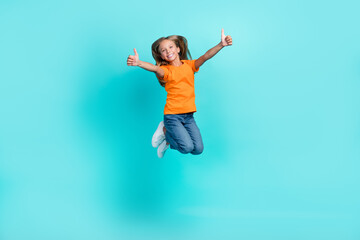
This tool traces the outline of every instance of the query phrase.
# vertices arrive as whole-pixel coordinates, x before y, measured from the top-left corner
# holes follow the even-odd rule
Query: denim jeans
[[[166,130],[166,135],[165,133],[166,140],[170,145],[170,149],[174,149],[184,154],[190,153],[196,155],[202,153],[203,149],[203,144],[202,139],[199,128],[197,126],[194,118],[192,113],[187,113],[183,114],[170,114],[164,115],[164,123]]]

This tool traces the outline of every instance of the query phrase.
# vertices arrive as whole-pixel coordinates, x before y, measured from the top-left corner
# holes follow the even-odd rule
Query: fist
[[[127,59],[127,65],[130,66],[138,66],[139,64],[139,57],[137,52],[135,48],[134,49],[134,55],[129,55]]]
[[[221,34],[221,42],[222,46],[231,46],[232,44],[232,39],[230,35],[226,36],[225,37],[224,30],[225,29],[222,29]]]

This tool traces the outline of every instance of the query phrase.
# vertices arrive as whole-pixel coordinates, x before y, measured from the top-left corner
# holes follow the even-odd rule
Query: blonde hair
[[[162,37],[157,40],[153,43],[151,48],[152,50],[152,55],[156,62],[157,67],[158,66],[166,65],[170,64],[166,61],[162,59],[161,54],[159,50],[160,43],[164,40],[170,40],[174,42],[176,46],[180,48],[180,50],[179,54],[180,60],[192,60],[190,52],[188,48],[187,40],[185,37],[177,35],[172,35],[167,37]],[[160,85],[164,87],[166,82],[163,80],[159,80]]]

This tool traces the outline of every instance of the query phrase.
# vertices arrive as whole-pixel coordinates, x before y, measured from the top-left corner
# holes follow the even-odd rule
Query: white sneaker
[[[163,158],[164,155],[166,150],[169,148],[169,145],[168,145],[166,140],[164,140],[159,146],[157,150],[157,154],[159,158]]]
[[[163,130],[164,124],[162,120],[159,124],[157,129],[153,135],[152,140],[152,146],[155,148],[159,146],[165,139],[165,136]]]

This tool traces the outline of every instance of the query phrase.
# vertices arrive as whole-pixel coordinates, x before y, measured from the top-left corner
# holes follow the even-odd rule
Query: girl
[[[194,86],[194,73],[198,71],[200,66],[220,51],[223,47],[232,45],[232,40],[231,36],[225,36],[223,29],[221,30],[221,42],[209,50],[199,58],[195,60],[191,60],[191,56],[187,44],[186,38],[176,35],[160,38],[152,44],[152,54],[156,62],[156,65],[139,60],[139,56],[135,48],[134,55],[129,55],[127,62],[127,66],[138,66],[144,69],[155,73],[161,85],[167,92],[167,98],[164,113],[164,121],[161,121],[153,136],[152,141],[153,147],[158,147],[157,153],[159,158],[163,157],[165,152],[169,147],[175,149],[184,154],[190,153],[195,155],[203,153],[203,144],[200,132],[193,117],[193,113],[196,112]]]

